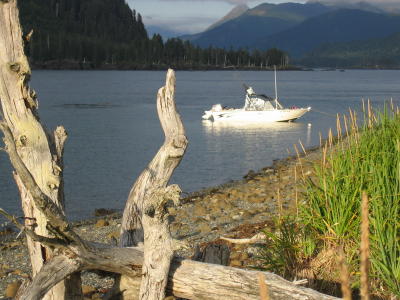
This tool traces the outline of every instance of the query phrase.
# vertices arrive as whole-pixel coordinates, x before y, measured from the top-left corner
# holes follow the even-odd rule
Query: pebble
[[[15,281],[15,282],[8,284],[6,289],[5,292],[5,297],[8,298],[13,298],[15,297],[18,290],[21,285],[21,281]]]
[[[96,228],[105,227],[105,226],[109,226],[109,222],[107,220],[101,219],[100,220],[99,219],[95,225]]]

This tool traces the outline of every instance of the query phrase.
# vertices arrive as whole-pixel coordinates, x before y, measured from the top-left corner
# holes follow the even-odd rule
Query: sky
[[[134,9],[141,14],[145,25],[153,25],[157,26],[180,33],[197,33],[202,31],[224,16],[234,7],[239,4],[246,4],[251,8],[259,4],[267,2],[271,3],[294,2],[306,2],[303,0],[256,0],[252,1],[240,0],[127,0],[128,4]]]

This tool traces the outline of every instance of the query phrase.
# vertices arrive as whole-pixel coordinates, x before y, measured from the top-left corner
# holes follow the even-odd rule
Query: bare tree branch
[[[66,247],[68,244],[63,240],[55,238],[51,238],[43,236],[37,234],[32,230],[23,225],[18,222],[16,217],[11,215],[4,210],[4,209],[0,208],[0,213],[4,216],[22,232],[26,234],[34,240],[43,244],[50,246],[54,246],[58,247],[62,246]]]
[[[165,188],[173,172],[180,162],[185,152],[188,142],[185,135],[185,131],[174,101],[175,93],[175,84],[176,80],[174,71],[170,69],[167,74],[165,87],[159,89],[157,97],[157,108],[160,121],[162,127],[165,135],[165,141],[153,159],[145,170],[140,175],[133,186],[131,190],[124,210],[121,231],[121,236],[120,245],[124,247],[137,246],[143,244],[143,230],[141,220],[146,195],[151,193],[151,191],[159,188]]]
[[[40,189],[35,180],[21,159],[17,151],[11,130],[5,122],[0,122],[0,128],[4,135],[4,141],[6,145],[6,150],[9,155],[12,164],[19,176],[25,187],[30,193],[37,207],[46,217],[48,221],[48,227],[55,229],[62,238],[66,238],[78,244],[82,247],[86,247],[84,243],[81,239],[71,228],[60,208]]]
[[[51,259],[45,263],[39,273],[35,276],[30,284],[26,286],[24,290],[20,292],[17,299],[20,300],[41,300],[46,293],[58,283],[77,271],[81,270],[82,266],[82,262],[75,257],[71,258],[66,256],[58,256]]]

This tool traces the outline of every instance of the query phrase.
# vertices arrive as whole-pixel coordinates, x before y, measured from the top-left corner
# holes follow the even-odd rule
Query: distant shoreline
[[[256,71],[273,71],[273,67],[239,66],[241,67],[233,66],[204,66],[160,65],[140,64],[136,65],[132,64],[126,65],[116,65],[108,64],[97,66],[91,63],[86,63],[71,61],[50,61],[52,62],[36,63],[31,63],[32,70],[71,70],[80,71],[78,70],[87,71],[165,71],[170,68],[179,71]],[[370,67],[364,66],[342,67],[322,67],[324,66],[312,67],[291,65],[286,67],[279,67],[278,71],[334,71],[357,70],[400,70],[400,66],[391,66],[393,67],[385,66]]]
[[[109,70],[132,71],[165,71],[171,68],[175,70],[186,71],[230,71],[234,70],[247,71],[274,71],[273,67],[240,66],[241,67],[233,66],[213,66],[203,65],[199,66],[193,65],[163,65],[141,64],[133,64],[121,65],[105,64],[97,66],[92,63],[87,63],[71,61],[49,61],[51,62],[37,63],[30,63],[33,70],[102,70],[106,71]],[[299,71],[308,70],[308,68],[306,68],[295,66],[289,66],[285,67],[278,67],[279,70]]]

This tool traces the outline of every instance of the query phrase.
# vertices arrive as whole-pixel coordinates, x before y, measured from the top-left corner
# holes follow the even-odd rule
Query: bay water
[[[296,122],[283,123],[240,125],[219,124],[201,120],[202,112],[217,103],[232,107],[241,107],[244,103],[243,83],[252,86],[256,92],[274,96],[273,72],[263,71],[177,71],[176,103],[184,124],[189,142],[189,146],[183,160],[174,173],[171,183],[178,183],[186,193],[240,179],[250,170],[257,170],[269,165],[275,160],[294,154],[293,145],[301,142],[306,147],[319,145],[319,133],[326,138],[329,128],[336,128],[336,115],[345,113],[351,108],[361,112],[361,99],[371,99],[374,106],[379,107],[391,99],[397,104],[400,99],[400,70],[348,70],[344,72],[316,70],[312,71],[292,71],[278,72],[278,92],[281,103],[285,106],[310,107],[314,109]],[[39,96],[39,112],[42,121],[50,130],[59,125],[65,126],[69,135],[65,150],[65,193],[68,219],[75,220],[92,216],[94,208],[106,208],[123,209],[129,191],[136,178],[154,156],[163,141],[163,135],[156,112],[156,92],[164,84],[166,72],[156,71],[34,71],[31,84]],[[0,207],[13,214],[21,215],[20,202],[15,184],[12,179],[12,169],[5,153],[0,152]]]

